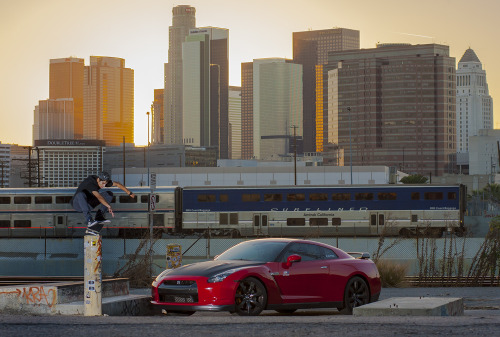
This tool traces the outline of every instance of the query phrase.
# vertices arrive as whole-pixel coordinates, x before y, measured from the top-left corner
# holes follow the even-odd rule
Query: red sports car
[[[346,314],[351,314],[354,307],[377,301],[381,290],[380,276],[374,263],[365,252],[356,258],[337,248],[313,241],[290,239],[259,239],[243,242],[232,247],[211,261],[196,263],[165,271],[156,278],[152,285],[152,303],[171,313],[188,315],[198,311],[226,311],[235,312],[240,315],[258,315],[264,310],[275,310],[281,313],[291,313],[300,308],[336,308]]]

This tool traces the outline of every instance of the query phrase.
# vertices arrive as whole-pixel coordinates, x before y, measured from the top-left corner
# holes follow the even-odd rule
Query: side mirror
[[[286,264],[287,267],[289,267],[295,262],[300,262],[301,260],[301,256],[295,254],[291,254],[293,255],[288,256]]]

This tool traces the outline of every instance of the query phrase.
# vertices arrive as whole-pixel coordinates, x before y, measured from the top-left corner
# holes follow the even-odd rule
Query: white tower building
[[[480,129],[493,129],[493,104],[492,99],[489,93],[485,70],[482,69],[482,64],[474,51],[469,48],[465,52],[458,64],[458,68],[456,72],[457,86],[456,108],[457,148],[457,165],[467,165],[469,160],[469,137],[478,135]]]

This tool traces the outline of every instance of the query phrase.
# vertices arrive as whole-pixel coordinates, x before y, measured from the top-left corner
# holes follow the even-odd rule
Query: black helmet
[[[110,180],[110,174],[104,171],[99,173],[98,178],[102,181],[106,181]]]

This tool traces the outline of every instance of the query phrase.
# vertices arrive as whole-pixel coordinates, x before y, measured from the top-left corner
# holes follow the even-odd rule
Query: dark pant
[[[75,194],[73,198],[71,203],[73,207],[76,211],[82,212],[85,217],[86,221],[92,218],[92,211],[96,206],[100,205],[99,209],[103,215],[107,212],[107,207],[99,203],[98,199],[95,196],[89,197],[83,192],[78,192],[80,193]],[[111,203],[114,194],[110,191],[104,191],[99,194],[109,203],[107,204]]]

